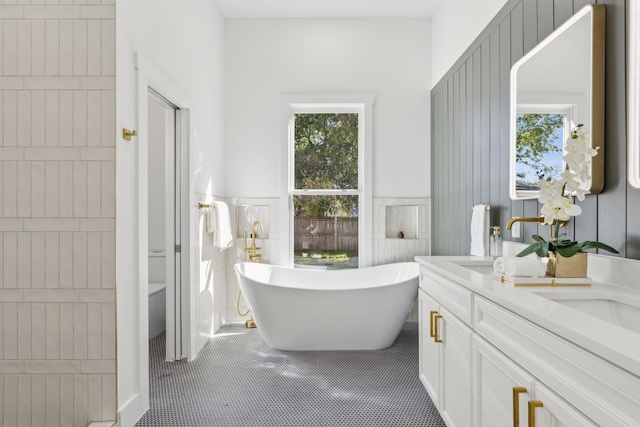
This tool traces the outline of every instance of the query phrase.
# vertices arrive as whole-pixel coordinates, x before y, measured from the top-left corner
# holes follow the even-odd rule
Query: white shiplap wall
[[[115,280],[115,93],[115,0],[56,1],[2,0],[0,6],[0,238],[0,426],[86,426],[93,421],[116,420]]]

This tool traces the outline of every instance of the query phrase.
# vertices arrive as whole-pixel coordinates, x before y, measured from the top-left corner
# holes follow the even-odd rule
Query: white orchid
[[[597,241],[587,241],[580,243],[568,240],[566,234],[559,235],[560,222],[570,220],[571,216],[581,215],[582,210],[580,206],[574,204],[573,195],[582,201],[589,192],[580,186],[590,178],[589,174],[591,158],[597,154],[597,149],[592,148],[588,140],[588,131],[580,124],[572,132],[565,146],[565,152],[563,159],[567,167],[559,179],[555,180],[540,178],[539,202],[543,204],[541,213],[546,223],[554,226],[553,237],[547,240],[537,235],[532,235],[535,241],[517,255],[524,256],[534,252],[539,256],[544,257],[550,252],[557,252],[567,258],[578,252],[589,249],[602,249],[615,253],[619,252],[613,248]]]
[[[590,179],[590,170],[591,158],[597,154],[597,149],[592,148],[588,138],[588,132],[580,123],[571,133],[565,144],[563,159],[566,165],[566,169],[558,180],[549,180],[541,179],[540,183],[541,187],[539,201],[548,207],[543,209],[547,214],[558,218],[561,216],[567,220],[567,215],[575,216],[581,213],[573,203],[571,197],[576,196],[581,202],[590,191],[583,189],[583,184]],[[551,209],[561,209],[554,214],[551,214]],[[565,200],[556,200],[560,198]]]
[[[566,234],[559,234],[560,225],[562,221],[568,221],[573,216],[580,215],[582,211],[580,206],[574,204],[573,195],[582,201],[589,192],[580,186],[590,178],[589,174],[591,158],[597,154],[597,148],[593,149],[589,143],[587,130],[580,124],[572,132],[565,146],[565,153],[563,157],[566,167],[560,179],[555,180],[540,178],[539,202],[543,204],[541,213],[546,223],[554,226],[553,236],[548,240],[538,235],[532,235],[535,242],[531,244],[516,256],[525,256],[534,252],[541,257],[547,256],[549,252],[556,252],[564,257],[570,257],[577,253],[590,249],[600,249],[615,253],[619,252],[615,249],[598,241],[587,241],[580,243],[569,240]]]

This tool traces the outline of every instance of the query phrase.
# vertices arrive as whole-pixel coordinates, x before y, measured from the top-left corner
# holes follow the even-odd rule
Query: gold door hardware
[[[137,136],[138,134],[136,130],[131,130],[124,128],[123,127],[122,137],[126,140],[131,141],[132,136]]]
[[[528,392],[526,391],[528,390],[524,387],[513,387],[513,427],[519,427],[519,394]]]
[[[434,317],[434,341],[437,343],[441,343],[443,342],[439,336],[438,319],[442,319],[442,315],[436,314]]]
[[[434,338],[435,337],[434,328],[434,323],[433,318],[436,313],[437,315],[437,311],[430,311],[430,337]]]
[[[531,427],[535,427],[535,409],[539,407],[543,407],[543,403],[540,401],[529,401],[528,404],[528,422],[529,422],[528,426]]]

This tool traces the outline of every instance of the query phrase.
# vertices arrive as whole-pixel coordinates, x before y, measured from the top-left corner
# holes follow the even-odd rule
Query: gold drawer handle
[[[543,407],[543,403],[540,401],[529,401],[528,404],[528,411],[529,427],[535,427],[535,409],[539,407]]]
[[[439,336],[438,318],[439,319],[443,318],[442,317],[442,315],[436,314],[434,317],[434,341],[437,343],[441,343],[443,342]]]
[[[434,315],[437,314],[437,311],[430,311],[430,337],[434,338],[435,337],[434,328]]]
[[[526,391],[528,390],[524,387],[513,387],[513,427],[519,427],[519,394],[528,392]]]

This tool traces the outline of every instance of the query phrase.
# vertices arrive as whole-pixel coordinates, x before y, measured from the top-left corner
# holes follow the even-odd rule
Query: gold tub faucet
[[[251,232],[251,246],[247,247],[246,231],[244,238],[244,250],[248,255],[249,261],[256,261],[261,259],[262,255],[257,252],[261,250],[261,248],[256,246],[256,240],[257,228],[259,227],[261,233],[265,232],[264,231],[262,223],[257,220],[253,222]]]

